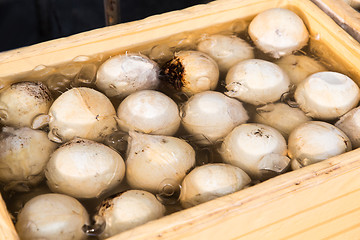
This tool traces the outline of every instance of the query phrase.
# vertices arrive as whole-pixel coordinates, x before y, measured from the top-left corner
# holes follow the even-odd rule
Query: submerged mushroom
[[[292,160],[291,165],[292,169],[296,169],[315,163],[322,161],[334,156],[339,155],[352,149],[351,143],[348,137],[338,128],[328,123],[319,121],[310,121],[300,125],[294,130],[291,133],[288,140],[288,155]]]
[[[33,198],[25,204],[24,208],[19,213],[16,225],[16,229],[21,239],[25,240],[40,239],[49,239],[66,240],[70,239],[77,240],[85,240],[87,237],[82,230],[82,226],[85,224],[89,224],[89,216],[85,208],[76,199],[66,195],[50,193],[48,194],[44,194]]]
[[[341,116],[352,109],[358,104],[360,97],[360,89],[352,79],[345,75],[337,72],[326,71],[313,74],[301,82],[297,87],[294,95],[295,99],[299,106],[308,116],[322,120],[331,120]]]
[[[126,132],[131,131],[137,131],[149,134],[166,135],[174,135],[180,126],[180,119],[178,106],[171,98],[160,92],[152,90],[143,90],[132,94],[125,98],[120,104],[117,111],[117,117],[116,119],[120,129]]]
[[[78,198],[91,198],[98,197],[114,188],[116,186],[122,181],[125,173],[125,165],[123,159],[117,152],[102,144],[89,140],[77,138],[64,144],[57,149],[52,155],[46,167],[45,173],[48,186],[52,191],[66,194]]]
[[[277,61],[275,63],[283,69],[289,77],[291,83],[295,85],[299,84],[302,81],[308,76],[317,72],[326,71],[326,69],[320,62],[315,59],[308,56],[302,55],[289,55],[283,57]]]
[[[188,208],[211,200],[240,190],[242,189],[251,182],[250,177],[240,168],[227,164],[217,163],[219,164],[208,164],[197,167],[190,172],[184,179],[181,185],[180,203],[183,207]]]
[[[149,191],[157,194],[162,183],[167,179],[172,179],[178,186],[186,174],[195,164],[195,151],[187,142],[181,139],[169,136],[151,135],[143,134],[134,132],[130,132],[130,138],[128,152],[128,156],[126,160],[126,178],[129,185],[136,189],[141,189]]]
[[[49,89],[43,83],[39,82],[21,82],[19,83],[15,83],[0,93],[0,123],[8,126],[19,127],[30,127],[35,117],[41,114],[47,114],[50,107],[53,101]]]
[[[260,107],[256,109],[254,120],[255,122],[263,124],[268,125],[276,129],[287,139],[292,130],[298,126],[303,123],[311,120],[311,118],[307,116],[302,110],[298,108],[294,108],[284,103],[274,103],[276,104],[271,103]]]
[[[348,112],[341,117],[335,124],[335,126],[339,128],[341,130],[348,136],[351,141],[353,148],[357,148],[360,147],[360,107],[357,107]]]
[[[46,132],[39,130],[35,130],[25,127],[21,128],[3,127],[0,133],[0,182],[5,184],[5,189],[28,190],[29,187],[38,184],[44,177],[44,169],[51,155],[58,145],[50,141],[47,136]]]
[[[164,71],[163,69],[167,81],[177,90],[179,90],[189,95],[209,90],[214,90],[217,86],[219,78],[219,69],[217,64],[211,57],[204,53],[197,51],[181,51],[176,53],[173,59],[164,65]]]
[[[154,195],[146,191],[140,190],[129,190],[113,198],[107,199],[102,202],[95,218],[95,224],[101,224],[104,220],[105,226],[105,230],[98,236],[102,239],[107,238],[145,223],[162,217],[165,213],[165,207],[158,201]]]
[[[226,35],[214,34],[216,35],[206,36],[200,41],[197,46],[198,51],[204,52],[214,59],[217,63],[219,67],[220,72],[225,74],[232,66],[239,62],[243,60],[250,59],[254,58],[254,53],[253,49],[249,43],[242,39],[234,35]]]
[[[284,138],[275,128],[261,124],[250,123],[248,124],[243,124],[235,128],[224,140],[221,146],[220,153],[225,163],[228,163],[241,168],[254,180],[264,180],[270,177],[280,174],[287,170],[290,160],[287,156],[287,146]]]
[[[114,107],[108,98],[103,94],[90,88],[80,87],[82,88],[73,88],[60,95],[54,102],[50,108],[48,115],[40,115],[35,120],[32,127],[36,129],[48,124],[50,129],[48,136],[50,140],[59,143],[63,143],[77,137],[98,141],[102,141],[109,134],[116,130],[116,122],[115,120],[116,112]]]
[[[255,17],[251,22],[248,29],[249,34],[255,45],[261,50],[266,53],[269,53],[272,57],[277,58],[290,54],[295,51],[300,49],[308,43],[309,34],[303,21],[298,15],[288,9],[280,8],[274,8],[262,12]]]
[[[285,72],[280,67],[273,63],[268,61],[257,59],[250,59],[239,62],[230,69],[226,76],[226,88],[228,91],[224,93],[229,96],[254,105],[258,105],[265,104],[279,100],[283,93],[288,92],[290,83],[289,79]]]
[[[119,55],[110,58],[101,65],[98,70],[95,83],[97,87],[109,97],[125,97],[138,90],[155,89],[160,82],[159,77],[159,72],[160,70],[156,62],[153,61],[144,55],[132,53],[127,53]]]
[[[249,118],[247,113],[241,102],[235,99],[228,97],[221,93],[213,91],[206,91],[204,92],[198,93],[191,97],[183,106],[181,110],[182,123],[186,131],[192,135],[198,144],[206,145],[210,145],[224,137],[235,127],[246,122]]]

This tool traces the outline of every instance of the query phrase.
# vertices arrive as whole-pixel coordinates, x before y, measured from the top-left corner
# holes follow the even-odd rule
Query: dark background
[[[30,45],[48,40],[67,36],[89,30],[99,28],[105,26],[104,0],[0,0],[0,51],[3,51]],[[152,15],[185,8],[193,5],[210,2],[209,0],[119,0],[120,4],[120,16],[121,22],[127,22],[141,19]]]

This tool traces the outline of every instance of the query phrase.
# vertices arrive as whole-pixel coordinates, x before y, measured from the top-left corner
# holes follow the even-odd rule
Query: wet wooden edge
[[[342,0],[310,0],[313,2],[321,9],[326,13],[332,18],[333,18],[336,23],[345,30],[353,37],[360,42],[360,13],[353,8],[347,4]]]

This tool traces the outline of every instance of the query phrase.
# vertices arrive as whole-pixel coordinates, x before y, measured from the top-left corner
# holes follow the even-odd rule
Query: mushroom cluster
[[[283,173],[317,163],[360,146],[360,113],[359,109],[360,89],[350,76],[332,70],[309,53],[305,56],[303,47],[309,42],[309,33],[301,18],[288,9],[277,8],[264,11],[253,18],[246,32],[239,33],[205,34],[189,49],[166,48],[170,58],[159,58],[147,53],[121,53],[103,61],[95,73],[96,65],[87,63],[91,73],[89,79],[79,78],[79,71],[84,70],[79,62],[40,82],[22,81],[0,89],[0,158],[0,180],[6,200],[16,202],[16,197],[38,187],[48,189],[16,209],[13,214],[17,218],[16,229],[22,239],[84,239],[88,236],[106,238],[161,217],[170,212],[169,205],[175,205],[178,209],[188,208],[238,191]]]

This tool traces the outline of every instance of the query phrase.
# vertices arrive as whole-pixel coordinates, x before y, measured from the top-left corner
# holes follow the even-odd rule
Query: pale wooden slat
[[[360,42],[360,15],[357,11],[347,4],[342,0],[311,0],[316,4],[328,14],[342,27],[351,35]]]
[[[14,226],[12,223],[10,216],[8,212],[5,204],[1,196],[0,197],[0,239],[7,240],[19,240],[19,238],[17,234]]]
[[[360,207],[360,202],[351,197],[351,193],[356,192],[357,197],[360,189],[360,182],[358,178],[360,171],[360,163],[359,159],[360,149],[342,155],[309,167],[283,175],[239,192],[187,210],[144,225],[109,239],[112,240],[133,239],[156,239],[160,236],[165,239],[278,239],[294,234],[298,234],[299,230],[310,228],[320,222],[337,216],[343,212],[351,211]],[[332,234],[340,229],[334,228]],[[314,211],[314,216],[310,213]]]
[[[284,239],[298,240],[309,239],[323,239],[328,238],[335,235],[339,232],[344,232],[348,231],[349,226],[352,226],[352,223],[357,222],[360,217],[360,208],[354,200],[360,198],[360,189],[349,194],[316,209],[314,211],[308,212],[307,217],[305,213],[300,216],[304,217],[299,221],[305,221],[310,218],[317,218],[317,223],[313,225],[306,229],[301,229],[301,223],[298,232],[291,235],[285,237]],[[343,206],[340,209],[339,206]]]
[[[347,228],[342,231],[341,231],[325,239],[332,240],[354,240],[359,239],[360,233],[360,223],[353,225]]]

